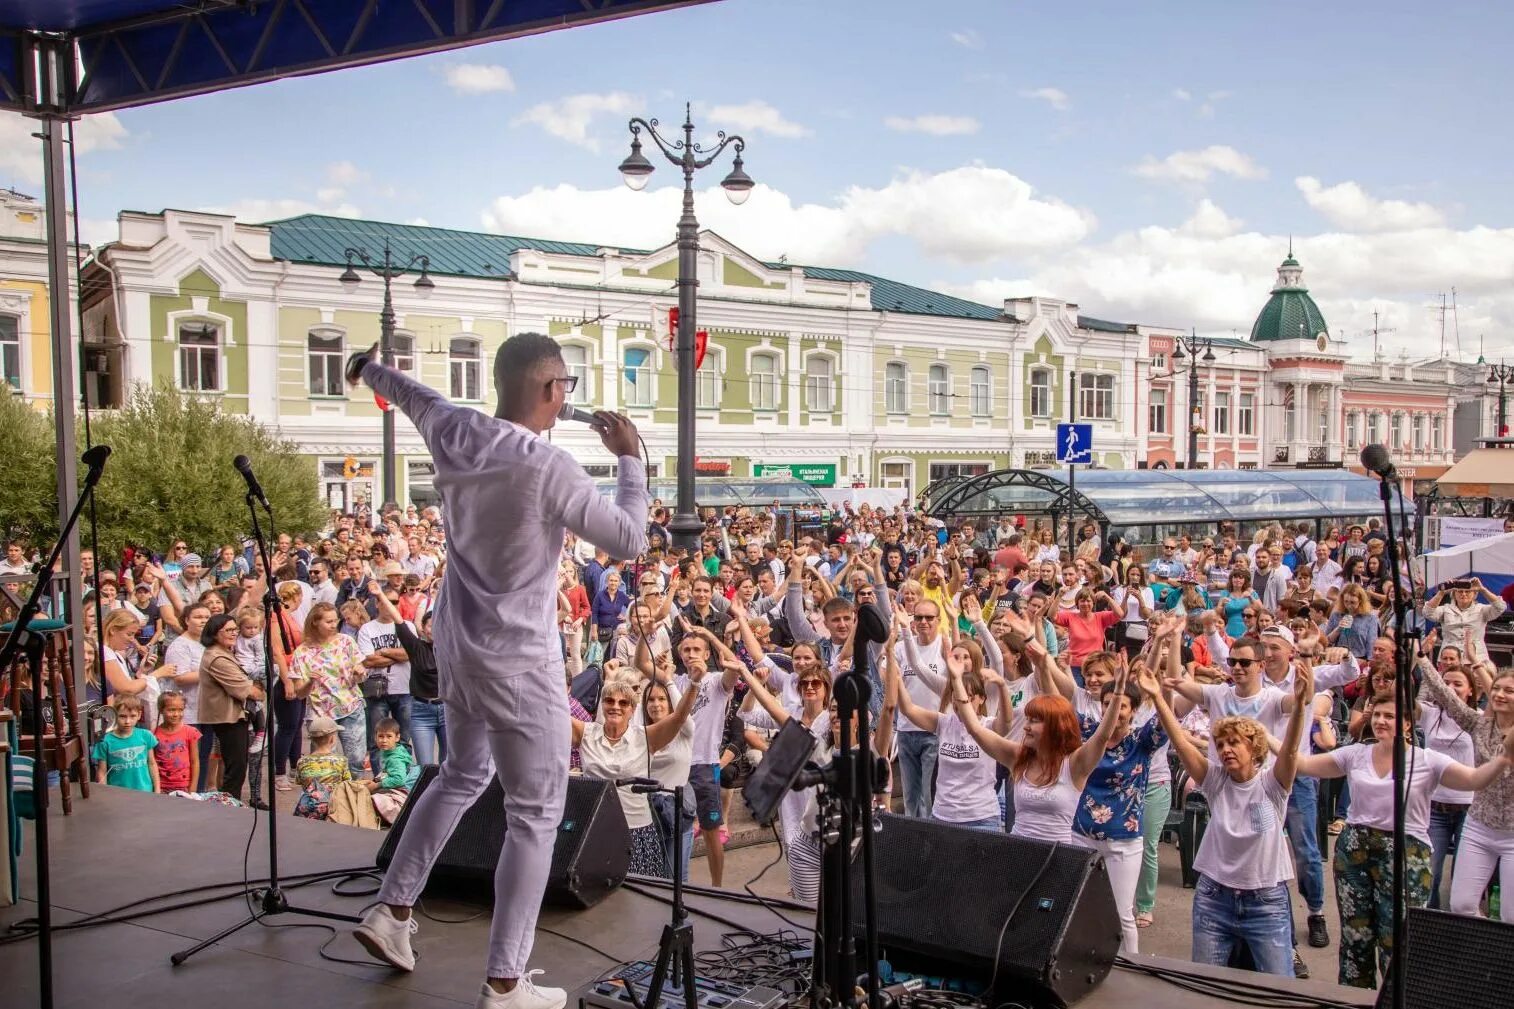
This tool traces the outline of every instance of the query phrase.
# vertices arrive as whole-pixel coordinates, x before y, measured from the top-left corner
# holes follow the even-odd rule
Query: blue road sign
[[[1074,464],[1092,464],[1092,425],[1083,423],[1058,423],[1056,434],[1056,458],[1059,463]]]

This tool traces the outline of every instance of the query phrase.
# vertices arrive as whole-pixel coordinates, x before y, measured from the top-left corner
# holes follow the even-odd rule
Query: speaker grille
[[[1458,1009],[1508,1009],[1514,1000],[1514,924],[1414,907],[1407,914],[1408,951],[1405,990],[1405,1009],[1442,1009],[1453,1002]],[[1392,985],[1386,982],[1380,991],[1377,1005],[1384,1008],[1392,1004]],[[1392,970],[1399,968],[1396,958]]]

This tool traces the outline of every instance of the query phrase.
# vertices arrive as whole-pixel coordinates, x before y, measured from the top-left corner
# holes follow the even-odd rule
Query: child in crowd
[[[309,723],[311,752],[301,757],[295,769],[295,777],[302,791],[294,810],[295,815],[310,819],[323,820],[328,818],[331,792],[336,785],[352,780],[346,757],[338,744],[340,727],[330,717],[317,717]]]
[[[91,752],[91,758],[96,764],[96,782],[124,788],[157,793],[160,789],[157,763],[151,756],[157,744],[157,739],[151,732],[138,726],[144,712],[142,702],[134,695],[117,694],[111,704],[117,719],[112,730],[96,742]]]
[[[247,676],[266,691],[263,627],[263,615],[260,609],[250,606],[242,606],[236,613],[238,634],[233,653],[238,665]],[[249,755],[260,754],[266,742],[263,718],[255,716],[249,711],[253,726],[253,737],[248,749]],[[258,791],[254,784],[254,794]]]
[[[366,784],[373,797],[375,809],[385,822],[393,823],[403,805],[410,789],[419,775],[419,767],[410,751],[401,741],[401,726],[395,719],[383,718],[375,726],[374,742],[381,754],[381,767]]]
[[[157,768],[161,792],[192,791],[198,779],[199,767],[199,741],[202,734],[197,728],[184,722],[186,700],[182,694],[174,692],[161,695],[158,701],[158,724],[153,731],[157,744],[153,752]]]

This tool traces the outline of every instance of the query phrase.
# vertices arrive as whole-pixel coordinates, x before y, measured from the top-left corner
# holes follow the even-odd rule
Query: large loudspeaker
[[[574,776],[569,778],[563,817],[556,835],[552,864],[543,903],[553,906],[586,909],[600,902],[623,882],[629,865],[629,832],[616,791],[612,782]],[[431,882],[474,886],[482,883],[483,891],[492,895],[494,873],[506,831],[502,788],[496,778],[471,808],[464,814],[433,868]],[[437,777],[437,766],[425,766],[375,859],[379,868],[387,871],[416,803]]]
[[[913,953],[931,975],[950,975],[953,969],[985,978],[997,972],[995,1000],[1071,1005],[1102,983],[1118,955],[1122,931],[1105,864],[1099,853],[1071,845],[1057,845],[897,815],[884,815],[874,846],[878,929],[886,959],[901,967]],[[861,872],[854,874],[853,924],[860,930],[863,924]]]
[[[1407,949],[1403,964],[1406,969],[1405,1009],[1441,1009],[1454,1003],[1457,1009],[1507,1009],[1514,1000],[1514,924],[1422,908],[1410,908],[1407,912]],[[1376,1004],[1381,1009],[1392,1006],[1392,983],[1385,979]],[[1394,958],[1389,971],[1399,969],[1399,957]]]

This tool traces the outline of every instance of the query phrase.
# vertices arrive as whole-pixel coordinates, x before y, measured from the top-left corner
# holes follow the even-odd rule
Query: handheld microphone
[[[634,793],[646,793],[659,791],[662,787],[656,779],[644,777],[629,777],[615,780],[615,786],[620,787],[630,786]]]
[[[250,459],[245,455],[237,455],[233,461],[233,466],[243,477],[246,482],[249,492],[267,511],[271,512],[271,507],[265,494],[253,472]]]
[[[556,418],[563,421],[572,421],[586,424],[596,431],[601,433],[605,427],[593,414],[575,407],[570,403],[565,401]]]
[[[1360,460],[1363,467],[1381,479],[1396,479],[1398,474],[1387,449],[1383,445],[1374,443],[1364,447],[1360,454]]]

